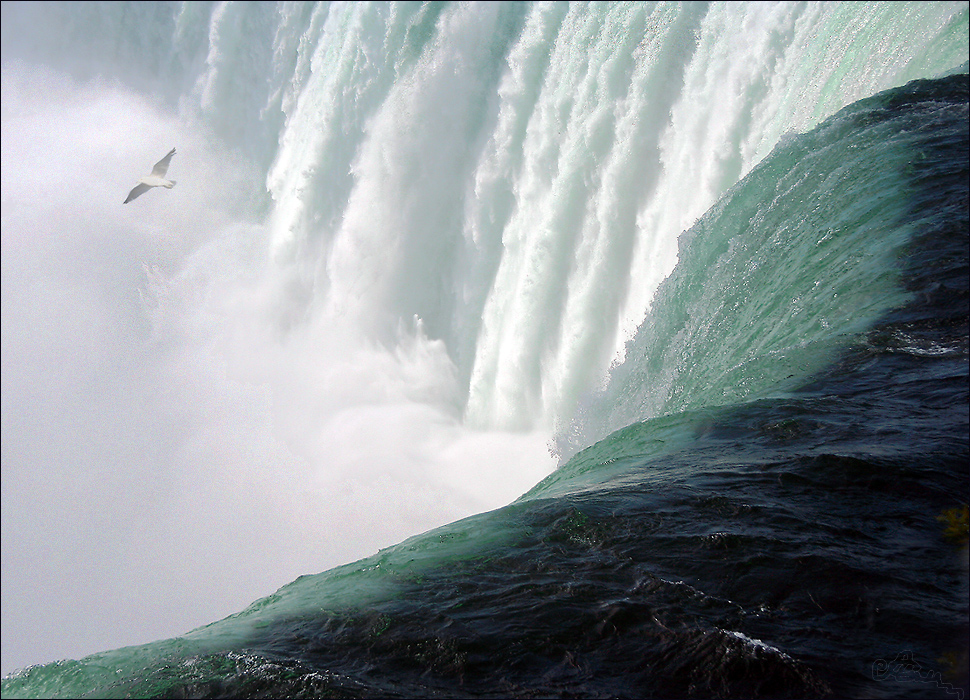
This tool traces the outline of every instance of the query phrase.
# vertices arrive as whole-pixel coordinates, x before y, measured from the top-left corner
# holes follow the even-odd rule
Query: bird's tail
[[[177,181],[173,180],[172,180],[163,186],[169,189],[173,188],[176,184]]]

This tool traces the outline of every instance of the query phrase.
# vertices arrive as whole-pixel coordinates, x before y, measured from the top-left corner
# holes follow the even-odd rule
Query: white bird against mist
[[[140,179],[138,184],[132,189],[123,203],[126,204],[152,188],[161,186],[170,189],[175,186],[176,180],[168,180],[164,178],[170,163],[172,157],[177,152],[174,147],[166,156],[156,163],[150,174]]]

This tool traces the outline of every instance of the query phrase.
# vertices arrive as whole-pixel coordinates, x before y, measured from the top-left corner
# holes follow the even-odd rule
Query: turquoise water
[[[191,441],[174,445],[183,486],[206,504],[212,479],[227,482],[199,551],[244,568],[272,568],[274,550],[204,543],[242,513],[278,533],[282,552],[366,538],[370,522],[439,506],[456,482],[479,497],[524,468],[513,454],[523,434],[550,446],[560,463],[506,497],[496,489],[486,510],[433,529],[393,526],[377,554],[293,581],[236,614],[172,638],[29,668],[4,677],[3,696],[68,697],[291,695],[353,697],[484,696],[919,696],[965,687],[966,547],[946,537],[940,516],[966,506],[967,446],[967,10],[965,4],[661,4],[4,6],[4,85],[27,95],[31,62],[44,63],[75,81],[111,79],[176,111],[185,136],[227,145],[257,178],[240,206],[245,223],[180,223],[200,244],[159,264],[143,322],[191,382],[223,375],[247,390],[224,422],[245,418],[223,472],[209,466],[221,424],[199,410]],[[18,493],[6,486],[27,437],[4,432],[4,555],[36,551],[6,512]],[[4,650],[25,646],[40,613],[22,606],[16,625],[4,626]],[[286,464],[280,444],[312,465],[307,472],[252,470],[248,463]],[[4,585],[4,619],[30,581],[18,566],[14,586]],[[5,229],[14,225],[8,172],[17,148],[5,149]],[[306,527],[277,494],[307,493]],[[169,493],[172,529],[197,522]],[[5,427],[19,386],[5,363]],[[5,355],[17,328],[18,309],[5,303]],[[476,435],[510,445],[508,452],[485,453]],[[4,283],[19,276],[5,240]],[[216,357],[212,375],[193,370],[199,357]],[[5,142],[13,136],[14,111],[4,106]],[[451,454],[460,468],[423,470]],[[34,23],[29,42],[9,29]],[[189,406],[209,395],[184,389]],[[199,165],[196,181],[219,182]]]

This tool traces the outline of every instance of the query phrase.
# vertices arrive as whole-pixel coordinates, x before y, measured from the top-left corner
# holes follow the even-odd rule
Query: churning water
[[[3,4],[3,670],[167,636],[171,639],[22,670],[3,679],[3,696],[760,696],[944,694],[966,691],[967,578],[965,533],[967,474],[967,4],[762,3],[40,4]],[[120,204],[136,178],[174,145],[176,187]]]

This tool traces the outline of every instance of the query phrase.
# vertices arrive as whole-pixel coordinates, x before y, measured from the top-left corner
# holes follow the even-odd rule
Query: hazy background
[[[261,276],[266,238],[252,194],[264,186],[254,166],[224,150],[195,124],[114,83],[78,82],[49,69],[4,61],[2,77],[2,670],[171,636],[230,614],[304,573],[314,573],[363,556],[439,524],[511,502],[553,468],[545,434],[490,434],[464,430],[452,406],[456,389],[445,350],[431,342],[414,342],[403,351],[363,346],[344,329],[315,326],[282,342],[268,316],[275,293]],[[178,150],[169,170],[175,189],[150,191],[128,205],[121,204],[130,189],[173,145]]]

